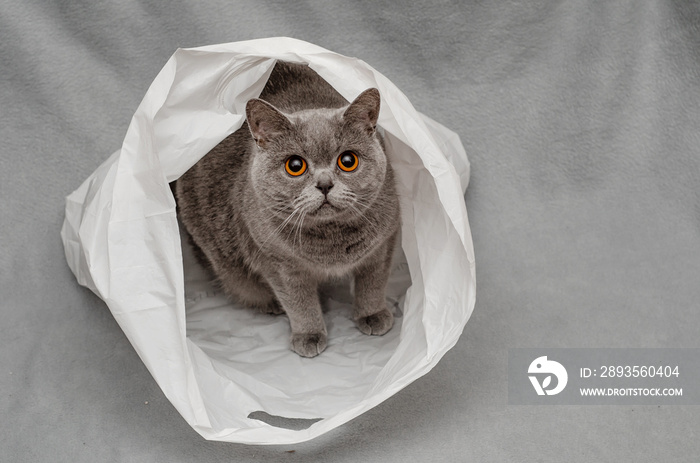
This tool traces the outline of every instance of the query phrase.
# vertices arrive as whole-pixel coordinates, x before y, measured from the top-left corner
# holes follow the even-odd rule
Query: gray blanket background
[[[660,0],[477,2],[299,1],[23,1],[0,5],[0,458],[7,462],[371,461],[698,461],[700,418],[697,406],[512,406],[507,404],[507,349],[513,347],[699,347],[700,317],[700,8],[697,2]],[[176,49],[269,36],[291,36],[367,61],[394,82],[419,110],[459,133],[472,162],[472,181],[466,196],[476,255],[477,305],[460,341],[433,371],[368,413],[311,442],[290,446],[257,447],[205,441],[194,432],[164,397],[106,308],[96,296],[76,283],[65,262],[59,234],[65,199],[120,144],[132,115],[153,78]]]

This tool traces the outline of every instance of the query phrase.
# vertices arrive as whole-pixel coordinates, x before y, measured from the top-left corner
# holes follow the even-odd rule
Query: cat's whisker
[[[363,200],[357,199],[355,199],[354,202],[361,207],[363,215],[368,209],[372,208],[372,203]]]
[[[373,232],[374,233],[376,233],[378,229],[376,224],[371,221],[370,219],[365,216],[365,214],[360,211],[353,205],[348,205],[351,209],[355,211],[359,217],[365,221],[367,225]]]
[[[288,241],[291,237],[292,239],[292,245],[294,245],[295,238],[297,231],[297,227],[300,221],[306,213],[306,211],[303,204],[302,205],[297,207],[296,211],[301,211],[301,213],[296,219],[292,226],[290,231],[289,231],[286,236]]]
[[[273,230],[259,246],[260,252],[270,240],[287,226],[297,212],[298,212],[302,209],[297,208],[274,230]]]
[[[307,204],[313,201],[313,198],[307,197],[309,196],[303,195],[305,196],[300,196],[294,199],[292,203],[294,207],[305,208]]]
[[[300,217],[298,221],[297,233],[299,240],[299,246],[301,249],[302,245],[302,238],[303,234],[302,232],[303,222],[305,217],[307,213],[305,210]]]

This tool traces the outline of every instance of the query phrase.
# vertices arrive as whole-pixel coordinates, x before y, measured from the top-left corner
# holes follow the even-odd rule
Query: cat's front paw
[[[259,312],[266,314],[275,315],[279,315],[285,313],[284,309],[282,307],[277,300],[273,300],[268,303],[259,305],[256,307]]]
[[[368,335],[382,335],[389,331],[393,325],[394,318],[392,312],[386,308],[378,312],[368,316],[359,318],[357,321],[357,325],[360,331]]]
[[[291,346],[292,350],[302,357],[315,357],[325,350],[327,343],[327,335],[323,333],[301,334],[292,334]]]

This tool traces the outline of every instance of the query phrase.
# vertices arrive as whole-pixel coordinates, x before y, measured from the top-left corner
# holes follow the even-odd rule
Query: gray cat
[[[307,66],[277,62],[259,99],[251,99],[246,106],[247,122],[205,156],[176,182],[175,189],[180,219],[189,234],[201,261],[211,269],[226,293],[244,304],[275,314],[286,312],[291,326],[291,348],[302,357],[315,357],[327,347],[327,333],[318,294],[319,284],[346,275],[353,275],[355,284],[354,318],[361,332],[380,336],[392,328],[393,316],[385,302],[385,291],[400,221],[394,178],[376,127],[381,98],[377,89],[367,89],[350,104],[326,82]]]

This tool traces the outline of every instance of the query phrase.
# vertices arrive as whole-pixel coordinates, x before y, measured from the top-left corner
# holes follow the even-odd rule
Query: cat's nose
[[[316,187],[316,188],[320,190],[324,195],[325,196],[327,196],[329,192],[332,188],[334,184],[333,183],[332,179],[329,177],[323,177],[318,180]]]

